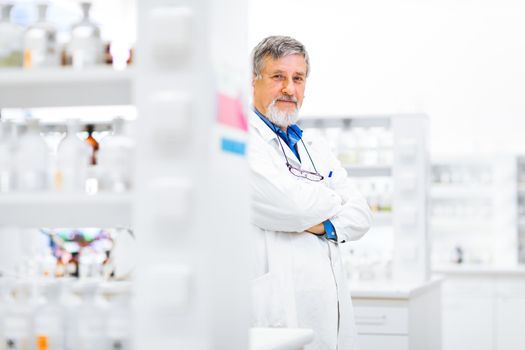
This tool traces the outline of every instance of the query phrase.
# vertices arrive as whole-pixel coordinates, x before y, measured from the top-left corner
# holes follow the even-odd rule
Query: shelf
[[[0,194],[0,226],[12,225],[19,227],[131,227],[132,194],[99,194],[91,196],[78,194],[44,193],[30,194]]]
[[[459,185],[432,185],[430,193],[432,198],[491,198],[494,194],[491,188],[487,189],[487,187],[471,187]]]
[[[0,108],[33,108],[37,107],[84,106],[128,105],[132,103],[132,84],[133,70],[116,71],[110,67],[98,67],[82,70],[78,70],[71,68],[58,68],[34,70],[12,69],[0,69]]]
[[[392,174],[392,167],[385,165],[348,165],[344,168],[348,171],[348,176],[353,177],[390,177]]]

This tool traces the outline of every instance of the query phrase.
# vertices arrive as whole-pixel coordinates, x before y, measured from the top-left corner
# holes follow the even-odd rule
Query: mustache
[[[298,101],[296,97],[291,95],[281,95],[274,99],[273,102],[274,103],[278,101],[281,101],[294,102],[296,105]]]

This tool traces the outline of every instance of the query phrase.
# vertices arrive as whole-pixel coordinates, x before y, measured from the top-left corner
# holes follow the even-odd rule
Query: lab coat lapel
[[[280,153],[282,153],[281,148],[279,144],[278,136],[265,124],[255,112],[250,113],[250,125],[256,129],[267,142],[272,144]],[[286,143],[282,140],[280,140],[287,158],[290,164],[298,168],[301,168],[301,164],[295,155]],[[299,150],[302,146],[302,144],[299,140],[297,146]],[[284,155],[283,157],[283,162],[285,162]],[[301,157],[302,160],[302,154]]]

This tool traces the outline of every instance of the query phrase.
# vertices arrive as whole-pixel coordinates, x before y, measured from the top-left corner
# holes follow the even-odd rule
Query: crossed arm
[[[253,213],[252,220],[255,225],[266,230],[290,232],[308,232],[321,235],[325,233],[323,222],[330,219],[336,230],[339,242],[358,239],[369,229],[371,220],[370,210],[365,200],[347,177],[347,173],[341,166],[338,160],[327,150],[327,156],[334,169],[332,177],[321,182],[298,181],[287,173],[286,167],[275,167],[270,159],[263,152],[251,154],[257,161],[251,162],[252,179]]]

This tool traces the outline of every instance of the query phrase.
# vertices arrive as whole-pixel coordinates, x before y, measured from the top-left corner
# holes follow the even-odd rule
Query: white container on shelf
[[[74,329],[75,347],[80,350],[107,349],[107,339],[105,334],[107,317],[105,305],[97,298],[98,286],[98,282],[92,281],[85,281],[76,286],[76,292],[81,296],[82,300],[81,305],[74,311],[76,320]]]
[[[67,135],[60,143],[58,147],[57,158],[57,171],[55,177],[55,184],[58,190],[62,190],[68,192],[81,192],[85,191],[87,172],[90,161],[90,147],[76,135],[80,130],[80,121],[75,119],[70,119],[67,123]]]
[[[23,28],[10,21],[10,15],[13,5],[11,4],[0,4],[1,15],[0,22],[0,67],[22,67],[22,57]]]
[[[35,309],[34,320],[34,337],[36,345],[36,349],[62,350],[65,346],[65,316],[65,312],[60,302],[61,288],[60,284],[56,281],[48,281],[41,285],[42,291],[44,298],[43,302]]]
[[[14,186],[14,174],[13,153],[13,149],[11,141],[11,123],[5,122],[0,122],[0,193],[6,193],[12,191]]]
[[[76,68],[81,68],[105,63],[104,62],[104,48],[101,38],[100,29],[90,18],[91,2],[84,1],[80,3],[82,8],[83,16],[82,20],[74,25],[71,31],[72,38],[68,46],[68,54],[71,60],[71,64]]]
[[[121,118],[115,118],[113,122],[113,134],[107,136],[101,140],[98,157],[101,177],[100,182],[100,187],[102,191],[117,192],[122,192],[129,191],[132,187],[133,149],[134,145],[132,140],[126,136],[124,131],[125,121]]]
[[[31,68],[55,67],[60,65],[60,53],[57,42],[57,31],[54,25],[46,21],[46,14],[48,5],[44,3],[37,4],[38,10],[38,21],[32,25],[28,27],[24,35],[24,67]]]
[[[30,284],[24,281],[17,281],[13,289],[15,297],[14,300],[5,300],[5,314],[2,325],[4,338],[0,342],[5,345],[7,349],[26,350],[33,350],[32,335],[31,325],[32,327],[33,307],[34,305],[31,299]]]
[[[27,123],[28,128],[27,132],[20,137],[15,154],[16,189],[21,192],[40,191],[48,189],[49,185],[49,152],[48,147],[41,135],[39,129],[39,121],[36,119],[29,119]]]

